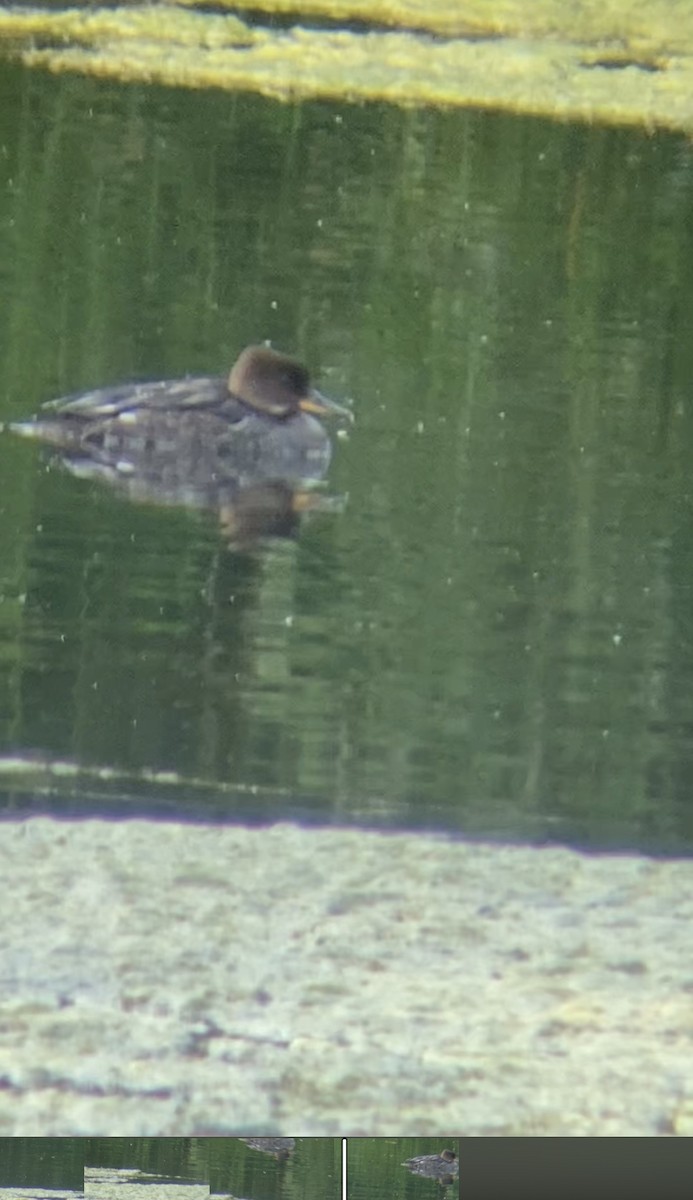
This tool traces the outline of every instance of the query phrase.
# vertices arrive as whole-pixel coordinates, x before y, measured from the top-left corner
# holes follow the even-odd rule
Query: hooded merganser
[[[442,1149],[439,1154],[419,1156],[410,1159],[401,1164],[416,1174],[439,1179],[443,1182],[450,1182],[459,1174],[459,1166],[456,1153],[448,1149]]]
[[[48,402],[34,420],[9,426],[16,432],[49,442],[59,449],[62,462],[77,475],[107,480],[134,499],[218,508],[232,500],[239,490],[266,480],[319,480],[325,475],[332,453],[328,434],[316,416],[337,414],[353,420],[352,413],[313,390],[307,369],[290,357],[263,346],[249,346],[240,354],[228,377],[199,377],[116,386]]]

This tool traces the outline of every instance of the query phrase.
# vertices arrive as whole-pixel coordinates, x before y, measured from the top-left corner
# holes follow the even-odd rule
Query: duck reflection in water
[[[233,542],[251,541],[267,534],[287,537],[295,533],[302,512],[323,507],[319,493],[311,491],[326,475],[331,457],[331,441],[318,416],[339,416],[353,421],[352,413],[313,389],[307,369],[290,357],[264,346],[249,346],[240,354],[228,377],[195,377],[109,387],[47,403],[35,419],[10,426],[15,432],[48,442],[57,450],[59,461],[77,476],[102,480],[132,501],[210,509],[218,513],[226,536]]]
[[[239,1139],[251,1148],[274,1156],[280,1161],[285,1161],[289,1158],[295,1147],[295,1139],[290,1137],[260,1137],[256,1138],[248,1137],[243,1137]]]
[[[443,1149],[438,1154],[413,1157],[401,1164],[414,1174],[435,1179],[443,1186],[451,1185],[459,1176],[459,1166],[456,1153],[449,1149]]]

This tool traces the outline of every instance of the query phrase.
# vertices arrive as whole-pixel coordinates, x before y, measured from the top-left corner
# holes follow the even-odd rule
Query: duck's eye
[[[297,366],[286,368],[282,373],[281,378],[282,384],[285,389],[298,395],[303,395],[308,391],[309,383],[307,372]]]

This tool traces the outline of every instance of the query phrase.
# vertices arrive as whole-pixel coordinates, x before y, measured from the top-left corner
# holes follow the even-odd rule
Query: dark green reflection
[[[180,1185],[185,1181],[209,1186],[211,1192],[262,1200],[337,1200],[341,1194],[341,1139],[297,1138],[289,1154],[282,1156],[262,1153],[235,1137],[147,1138],[14,1138],[0,1139],[0,1177],[5,1188],[36,1188],[99,1194],[110,1184],[103,1171],[122,1172],[110,1182],[124,1197],[129,1184],[132,1189],[156,1185]],[[97,1177],[93,1182],[89,1174],[97,1169]]]
[[[286,1158],[266,1153],[246,1145],[239,1139],[225,1138],[209,1139],[210,1175],[212,1192],[230,1193],[235,1196],[250,1197],[254,1200],[324,1200],[338,1200],[341,1195],[341,1140],[337,1138],[311,1138],[296,1138],[295,1148]]]
[[[130,1169],[137,1168],[143,1177],[193,1181],[199,1183],[209,1183],[208,1145],[205,1138],[87,1138],[83,1140],[85,1166],[117,1169]]]
[[[24,1188],[82,1192],[84,1183],[82,1139],[32,1137],[28,1138],[0,1138],[0,1187],[9,1189]]]

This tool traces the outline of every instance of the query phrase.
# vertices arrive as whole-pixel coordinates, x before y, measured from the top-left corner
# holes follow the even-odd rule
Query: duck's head
[[[455,1152],[449,1149],[443,1149],[440,1153],[440,1157],[446,1162],[451,1163],[456,1160],[456,1156]]]
[[[354,420],[351,412],[323,396],[311,386],[309,373],[304,366],[288,356],[263,346],[249,346],[242,352],[232,368],[228,382],[229,392],[253,409],[281,420],[295,415],[300,411],[322,416],[339,415]]]

